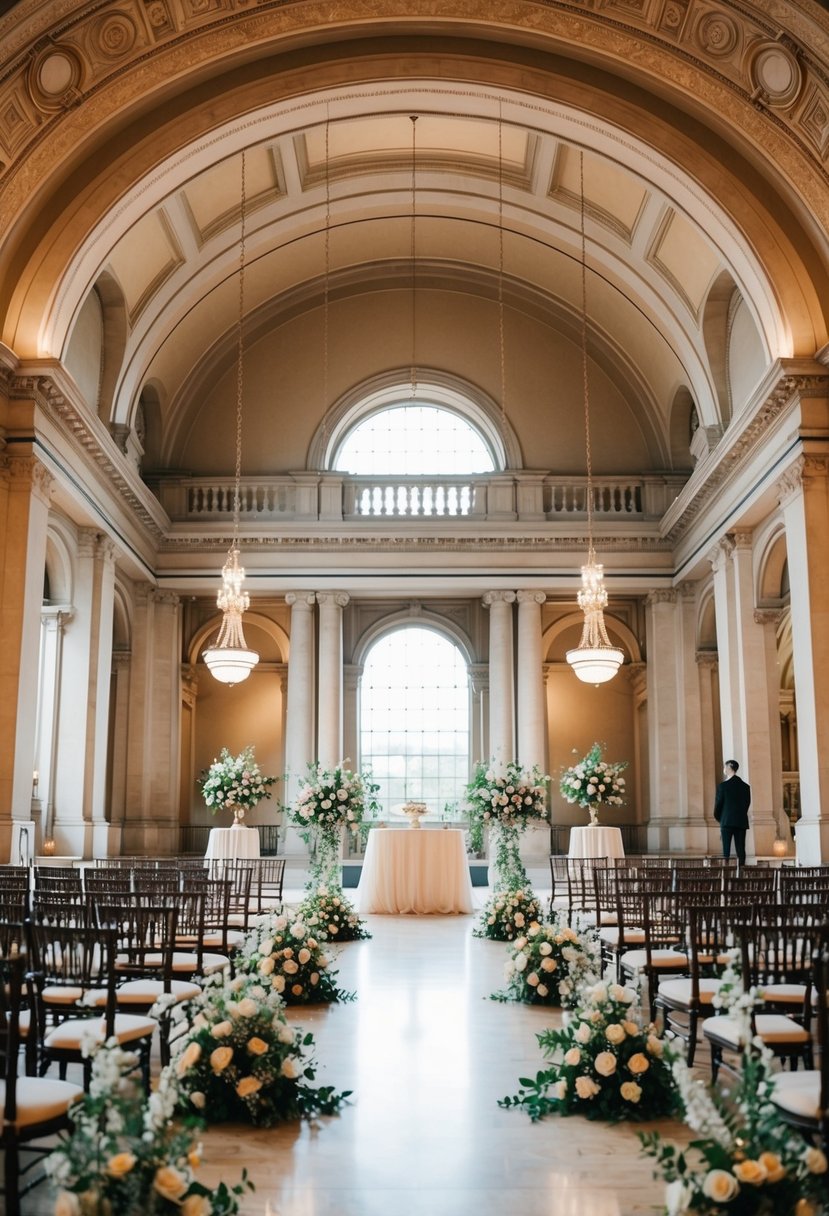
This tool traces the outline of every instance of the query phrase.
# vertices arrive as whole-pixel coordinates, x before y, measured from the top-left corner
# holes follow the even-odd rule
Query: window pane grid
[[[468,676],[465,660],[455,644],[429,629],[410,627],[392,632],[377,642],[368,655],[361,686],[361,755],[363,763],[370,767],[379,786],[378,797],[383,818],[393,815],[405,801],[426,802],[430,815],[442,815],[446,802],[455,803],[461,798],[469,773],[469,705]]]
[[[363,420],[349,433],[336,458],[336,470],[358,476],[450,476],[491,472],[495,469],[492,454],[480,433],[465,419],[449,410],[433,406],[407,404],[386,409]],[[427,506],[432,509],[431,498]]]

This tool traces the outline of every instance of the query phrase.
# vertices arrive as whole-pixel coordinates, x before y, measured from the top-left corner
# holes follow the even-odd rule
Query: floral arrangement
[[[678,1106],[678,1092],[668,1060],[663,1058],[664,1042],[653,1025],[642,1026],[631,1014],[636,995],[632,989],[600,982],[582,991],[576,1014],[565,1028],[543,1031],[537,1038],[551,1067],[538,1073],[534,1080],[522,1078],[519,1094],[501,1100],[502,1107],[523,1107],[534,1122],[549,1113],[584,1114],[588,1119],[609,1121],[654,1119],[672,1113]]]
[[[283,914],[270,913],[254,919],[252,927],[234,957],[237,970],[243,973],[256,975],[260,984],[267,985],[288,1004],[328,1003],[353,999],[353,995],[339,988],[336,982],[337,971],[331,969],[321,944],[321,935],[313,933],[303,920]]]
[[[549,780],[537,766],[526,771],[518,761],[503,762],[492,759],[488,764],[478,762],[472,782],[466,787],[466,799],[471,811],[470,819],[479,819],[485,827],[495,825],[522,830],[531,822],[543,820],[547,818],[546,797],[546,784]]]
[[[93,1050],[90,1089],[72,1108],[72,1129],[45,1160],[46,1171],[58,1190],[54,1216],[97,1216],[104,1211],[124,1216],[232,1216],[239,1211],[238,1196],[252,1187],[243,1171],[241,1182],[229,1188],[225,1183],[211,1189],[196,1181],[195,1172],[201,1161],[193,1119],[187,1128],[173,1122],[180,1091],[172,1069],[162,1069],[157,1090],[147,1099],[136,1075],[137,1056],[121,1050],[115,1038]]]
[[[515,888],[496,891],[485,904],[474,932],[475,936],[500,941],[513,941],[521,937],[534,922],[539,922],[542,916],[541,906],[527,880],[526,884]]]
[[[742,1055],[738,1082],[734,1091],[727,1094],[694,1078],[682,1055],[672,1057],[672,1069],[687,1123],[697,1136],[683,1152],[663,1141],[659,1133],[639,1133],[644,1152],[655,1159],[656,1175],[666,1179],[666,1210],[670,1216],[698,1213],[702,1216],[813,1216],[829,1213],[826,1177],[829,1164],[823,1151],[806,1143],[800,1133],[786,1124],[771,1100],[773,1089],[772,1054],[760,1039],[751,1039],[751,1012],[758,998],[756,990],[743,991],[735,964],[726,969],[715,1002],[741,1024]]]
[[[371,935],[364,921],[360,919],[354,907],[346,897],[340,887],[321,885],[309,891],[297,910],[297,917],[313,932],[330,940],[340,942],[370,939]]]
[[[340,829],[345,826],[356,835],[366,813],[375,814],[378,806],[374,796],[379,787],[365,774],[356,773],[340,765],[332,770],[326,770],[318,763],[309,765],[309,775],[301,787],[292,811],[292,818],[299,827],[311,828],[324,835],[335,835],[338,840]]]
[[[255,761],[253,747],[249,746],[237,756],[232,756],[226,748],[222,749],[220,755],[200,777],[199,782],[205,803],[213,813],[225,807],[238,807],[246,810],[256,806],[258,802],[271,796],[269,788],[276,781],[276,777],[264,776]]]
[[[562,773],[559,786],[561,794],[568,803],[575,803],[590,811],[591,824],[598,822],[596,807],[600,804],[623,806],[625,798],[625,780],[620,775],[627,766],[627,762],[608,763],[602,760],[601,744],[595,742],[582,760]]]
[[[506,990],[493,994],[493,999],[571,1008],[577,1003],[579,990],[586,984],[596,982],[601,972],[600,944],[594,931],[577,932],[564,921],[558,919],[549,924],[534,923],[512,943],[505,968]]]
[[[331,1087],[315,1088],[306,1083],[315,1079],[315,1063],[306,1053],[314,1044],[313,1036],[288,1025],[284,1012],[284,1003],[272,987],[266,988],[253,977],[240,976],[229,982],[219,977],[206,985],[201,995],[172,1013],[183,1031],[174,1039],[172,1063],[180,1090],[180,1107],[188,1112],[194,1109],[210,1123],[244,1122],[267,1127],[284,1120],[336,1113],[348,1094],[335,1092]]]

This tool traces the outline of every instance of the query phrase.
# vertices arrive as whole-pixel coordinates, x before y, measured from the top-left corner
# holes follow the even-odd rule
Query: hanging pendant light
[[[416,200],[416,157],[417,153],[416,134],[416,124],[419,116],[411,115],[410,119],[412,126],[411,155],[411,201],[410,246],[411,294],[411,365],[410,372],[412,401],[416,398],[417,392],[416,337]]]
[[[624,660],[624,652],[611,644],[606,629],[603,613],[608,601],[607,591],[604,585],[603,565],[596,562],[593,540],[593,497],[590,431],[587,340],[586,257],[584,176],[584,153],[580,151],[579,167],[580,177],[581,292],[581,337],[587,484],[588,561],[581,569],[582,585],[577,598],[578,605],[585,615],[581,639],[578,646],[566,652],[566,660],[581,681],[598,685],[613,679]]]
[[[233,510],[233,539],[222,573],[222,583],[217,595],[217,606],[224,613],[216,643],[204,651],[202,656],[212,675],[222,683],[233,685],[246,679],[259,660],[259,654],[247,647],[244,636],[242,618],[249,605],[249,595],[243,588],[245,572],[240,563],[239,537],[242,417],[243,401],[243,345],[246,219],[246,156],[243,148],[241,158],[241,186],[239,272],[239,309],[237,335],[236,452]]]

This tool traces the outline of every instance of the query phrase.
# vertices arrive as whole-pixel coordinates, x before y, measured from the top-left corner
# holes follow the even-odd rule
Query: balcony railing
[[[587,516],[587,479],[540,473],[508,472],[472,477],[370,477],[325,473],[300,473],[270,477],[243,479],[240,486],[240,514],[243,519],[265,522],[325,522],[369,520],[422,521],[466,518],[477,521],[559,521]],[[608,520],[653,521],[661,518],[685,482],[682,476],[648,476],[639,478],[600,478],[593,481],[593,513]],[[172,519],[180,522],[221,521],[233,515],[234,484],[231,478],[164,478],[157,484],[160,501]]]

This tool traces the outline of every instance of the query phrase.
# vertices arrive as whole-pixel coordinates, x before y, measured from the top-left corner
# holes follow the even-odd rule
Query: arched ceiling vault
[[[120,284],[130,329],[113,418],[127,421],[145,381],[161,384],[170,413],[184,407],[185,415],[167,423],[167,450],[185,421],[193,368],[205,359],[232,360],[238,232],[238,151],[248,146],[251,179],[249,312],[258,324],[304,296],[311,308],[318,300],[325,204],[324,122],[330,118],[331,229],[333,266],[352,293],[371,290],[378,274],[400,274],[410,242],[409,112],[420,114],[417,165],[418,250],[436,274],[468,267],[467,292],[490,295],[498,264],[499,117],[503,149],[505,268],[516,308],[545,307],[550,326],[567,332],[578,312],[578,151],[584,148],[591,330],[594,354],[629,382],[658,445],[667,441],[669,405],[680,386],[690,387],[703,423],[717,422],[716,394],[701,330],[707,290],[726,270],[750,308],[768,359],[813,354],[826,343],[827,247],[817,189],[821,168],[780,121],[762,117],[721,70],[612,22],[571,11],[570,4],[502,6],[442,6],[442,19],[421,17],[418,2],[399,6],[377,0],[352,15],[343,4],[338,32],[321,29],[312,3],[236,14],[218,31],[208,22],[170,44],[163,39],[137,63],[101,77],[85,105],[50,118],[50,147],[33,138],[25,159],[10,158],[0,185],[0,223],[9,222],[1,257],[3,338],[21,358],[62,355],[84,299],[103,272]],[[746,73],[757,73],[764,42],[745,32]],[[36,25],[34,7],[23,3],[20,14]]]

